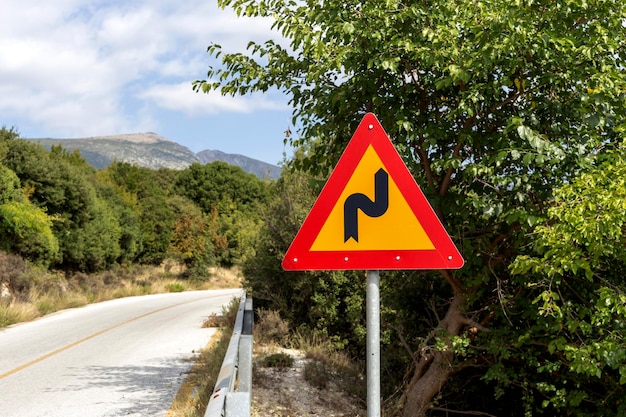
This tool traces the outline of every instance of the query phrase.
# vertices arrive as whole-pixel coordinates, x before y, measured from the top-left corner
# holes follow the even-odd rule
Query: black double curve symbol
[[[352,238],[358,243],[358,210],[360,209],[367,217],[380,217],[387,211],[389,203],[389,195],[388,174],[381,167],[374,176],[375,186],[374,192],[375,196],[373,201],[365,195],[361,193],[356,193],[352,194],[345,200],[344,207],[344,243]]]

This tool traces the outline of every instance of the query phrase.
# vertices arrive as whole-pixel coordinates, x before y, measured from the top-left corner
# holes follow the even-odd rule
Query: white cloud
[[[197,93],[192,91],[191,83],[166,84],[155,85],[138,94],[139,98],[151,100],[158,106],[165,109],[179,111],[191,116],[206,114],[216,114],[224,112],[249,113],[254,111],[267,110],[285,110],[287,107],[279,101],[270,99],[268,95],[255,95],[244,98],[239,97],[223,96],[217,92],[213,92],[209,94]]]
[[[183,112],[188,115],[209,114],[224,112],[249,112],[255,109],[284,109],[270,99],[259,96],[245,99],[193,93],[190,81],[203,77],[209,64],[206,48],[212,42],[220,43],[228,50],[242,51],[251,39],[264,40],[272,36],[268,22],[253,18],[244,22],[233,13],[220,10],[214,3],[203,0],[145,0],[141,1],[69,0],[42,1],[37,0],[4,1],[0,18],[0,115],[40,125],[54,135],[67,137],[132,131],[149,130],[156,119],[150,106]],[[9,120],[0,120],[0,125],[13,123]]]

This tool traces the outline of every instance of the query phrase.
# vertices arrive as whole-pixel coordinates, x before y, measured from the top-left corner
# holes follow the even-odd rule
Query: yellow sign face
[[[350,238],[344,241],[344,203],[351,195],[359,193],[363,194],[373,201],[375,197],[374,179],[377,172],[381,169],[389,172],[374,149],[369,145],[337,202],[313,243],[310,251],[345,251],[384,250],[432,250],[436,248],[392,178],[388,179],[388,206],[384,214],[378,217],[371,217],[360,211],[357,212],[359,237],[358,242],[354,239]]]

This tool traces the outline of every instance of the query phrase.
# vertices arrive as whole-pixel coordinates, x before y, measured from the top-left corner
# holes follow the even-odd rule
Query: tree
[[[2,127],[0,133],[0,247],[4,250],[16,253],[34,262],[47,265],[58,259],[59,251],[59,243],[53,232],[53,217],[48,216],[46,211],[36,206],[29,201],[27,193],[21,186],[21,181],[13,170],[5,166],[4,163],[11,147],[20,136],[15,130]]]
[[[268,201],[268,184],[252,174],[246,173],[239,167],[220,161],[204,165],[195,163],[179,174],[176,183],[178,192],[190,199],[218,223],[219,229],[215,231],[214,241],[215,259],[221,265],[230,266],[240,263],[250,252],[250,235],[255,233],[259,226],[258,208]]]
[[[511,337],[517,338],[517,347],[528,362],[540,364],[541,372],[551,374],[551,381],[540,386],[530,373],[505,371],[499,374],[494,372],[489,376],[500,383],[526,385],[537,384],[545,400],[559,413],[564,409],[574,416],[598,415],[609,416],[626,414],[626,404],[622,401],[626,382],[626,339],[623,332],[626,322],[626,281],[623,274],[626,268],[626,153],[623,149],[607,154],[599,166],[581,175],[555,191],[554,202],[547,212],[547,219],[533,232],[534,254],[520,255],[511,266],[514,275],[529,293],[529,297],[536,306],[514,319],[524,331],[514,334],[500,332],[499,338],[506,338],[509,346],[513,346]],[[508,351],[500,349],[499,356],[506,356]]]
[[[0,247],[4,250],[14,252],[37,263],[48,264],[57,259],[59,248],[59,244],[52,231],[53,223],[53,218],[47,215],[45,211],[33,205],[28,199],[20,184],[20,180],[14,172],[0,163]]]
[[[8,147],[10,142],[19,137],[19,133],[13,128],[7,128],[3,125],[0,129],[0,160],[3,160],[5,158],[8,151]]]
[[[2,161],[19,181],[11,185],[11,175],[4,176],[7,190],[15,188],[15,184],[21,184],[24,189],[19,188],[23,199],[14,201],[23,205],[18,209],[14,204],[5,208],[21,218],[5,219],[5,225],[14,229],[13,239],[23,239],[24,232],[17,233],[15,228],[19,226],[39,224],[37,231],[30,235],[27,242],[21,242],[19,252],[25,256],[34,257],[25,253],[24,249],[36,235],[41,235],[33,244],[39,248],[36,252],[45,251],[39,247],[55,249],[46,258],[55,261],[52,266],[67,270],[95,271],[108,268],[122,260],[128,259],[127,250],[133,251],[133,258],[136,245],[129,240],[134,233],[132,224],[127,232],[122,233],[120,222],[129,220],[127,216],[121,217],[124,212],[123,204],[109,184],[100,183],[95,171],[77,151],[71,152],[54,145],[49,153],[41,146],[21,139],[15,134],[4,136],[5,153]],[[40,243],[42,239],[47,242],[47,234],[39,229],[43,227],[52,227],[53,243]],[[15,245],[12,250],[18,251]]]
[[[201,207],[205,213],[210,213],[214,206],[222,206],[220,211],[228,211],[230,205],[234,205],[230,210],[254,211],[256,204],[263,203],[267,198],[267,187],[265,183],[254,175],[245,172],[239,167],[219,161],[203,165],[195,163],[179,174],[176,184],[181,193],[189,198]]]
[[[623,138],[626,127],[625,110],[626,4],[616,1],[475,1],[465,0],[428,2],[391,0],[387,2],[250,0],[220,0],[220,6],[231,7],[240,15],[274,18],[274,27],[290,42],[288,47],[274,40],[250,44],[248,53],[225,53],[219,45],[210,45],[208,53],[221,59],[221,66],[209,70],[208,79],[195,82],[195,90],[234,96],[277,89],[290,95],[295,124],[301,125],[300,136],[290,140],[293,145],[310,147],[306,156],[293,162],[294,166],[324,174],[334,165],[364,112],[376,113],[468,262],[459,272],[437,272],[446,285],[429,288],[416,282],[431,274],[407,274],[405,287],[426,290],[418,296],[433,307],[411,310],[404,295],[390,289],[384,302],[391,304],[402,322],[386,317],[409,352],[408,371],[399,404],[405,416],[435,415],[477,405],[488,411],[527,415],[562,406],[554,398],[538,401],[551,377],[538,362],[532,365],[534,382],[519,389],[503,384],[497,401],[477,401],[474,391],[459,382],[468,377],[483,386],[500,366],[516,366],[525,358],[523,352],[512,348],[506,365],[494,351],[492,335],[502,329],[523,335],[510,319],[509,312],[536,308],[520,281],[508,271],[513,258],[527,250],[529,232],[545,217],[555,187],[570,181]],[[433,323],[430,331],[422,323]]]
[[[122,253],[120,246],[122,232],[117,214],[113,203],[109,203],[101,192],[95,169],[87,163],[77,150],[71,151],[66,150],[60,146],[53,146],[49,154],[49,159],[51,163],[59,167],[58,177],[53,179],[57,187],[61,187],[64,198],[60,208],[63,227],[59,234],[63,247],[63,267],[67,269],[85,271],[97,271],[109,268],[118,262]]]
[[[47,265],[57,260],[59,249],[59,243],[52,230],[52,218],[41,209],[28,202],[11,201],[0,205],[0,249],[18,254],[25,258],[35,262]]]
[[[179,196],[175,199],[176,218],[173,225],[173,231],[168,253],[185,264],[189,275],[205,279],[208,275],[206,268],[214,263],[214,254],[212,240],[214,232],[212,229],[208,216],[204,215],[200,208],[187,199]]]
[[[19,179],[15,173],[7,167],[0,165],[0,203],[6,203],[10,201],[22,201],[24,198],[24,190],[22,190]]]
[[[141,231],[141,221],[136,196],[130,193],[122,186],[115,184],[110,175],[111,171],[105,169],[97,172],[97,177],[96,186],[98,195],[105,200],[119,225],[120,231],[119,241],[120,255],[118,261],[122,264],[127,264],[135,261],[141,252],[143,247],[143,243]]]
[[[163,186],[162,178],[170,175],[163,171],[156,171],[121,162],[116,162],[107,168],[107,175],[115,186],[119,187],[121,192],[133,209],[130,221],[138,215],[140,235],[138,239],[138,251],[136,259],[140,262],[151,264],[159,264],[166,258],[171,241],[176,213],[170,197],[171,193],[169,189]]]

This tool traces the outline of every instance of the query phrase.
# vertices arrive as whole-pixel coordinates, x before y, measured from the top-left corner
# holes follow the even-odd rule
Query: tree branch
[[[415,355],[413,351],[406,340],[403,336],[400,330],[399,326],[394,325],[390,325],[391,328],[395,330],[402,346],[403,346],[412,359],[413,364],[417,367],[417,363]]]
[[[462,285],[460,281],[456,277],[452,276],[452,275],[449,270],[439,270],[439,272],[443,277],[452,287],[455,295],[461,292],[462,290]]]
[[[464,324],[473,328],[475,328],[479,331],[484,332],[488,332],[491,330],[490,329],[475,321],[469,318],[464,316],[463,319]]]
[[[447,169],[447,170],[439,192],[440,196],[444,196],[448,190],[450,185],[451,179],[454,169],[451,167]],[[460,139],[454,148],[452,158],[456,158],[459,154],[462,147],[462,142]]]
[[[433,174],[430,165],[426,152],[423,145],[424,143],[424,138],[420,134],[418,148],[417,150],[419,155],[420,161],[425,171],[428,184],[432,190],[436,191]]]

